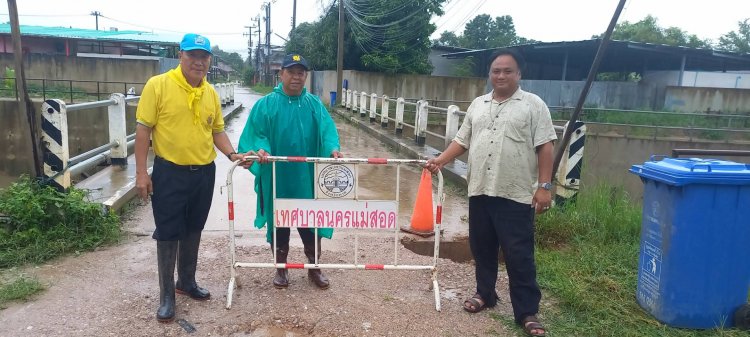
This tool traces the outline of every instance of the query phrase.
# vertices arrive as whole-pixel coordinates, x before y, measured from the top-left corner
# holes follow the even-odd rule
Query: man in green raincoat
[[[257,195],[257,214],[254,224],[258,229],[267,224],[267,240],[272,246],[274,223],[272,201],[272,166],[268,163],[267,156],[341,157],[338,134],[334,122],[323,104],[318,97],[307,92],[304,86],[309,68],[308,64],[304,58],[297,54],[289,54],[284,58],[280,75],[281,83],[269,94],[257,101],[253,107],[239,142],[240,153],[251,151],[258,153],[260,160],[251,166],[250,170],[255,177],[255,191]],[[278,162],[276,168],[276,193],[278,198],[305,198],[310,199],[314,197],[314,165],[310,163],[300,163]],[[278,228],[276,232],[276,263],[286,263],[289,250],[290,228]],[[315,235],[313,229],[297,228],[303,242],[305,255],[310,263],[315,263]],[[320,269],[308,269],[308,278],[321,289],[328,289],[329,282]],[[278,269],[272,283],[278,289],[288,287],[288,274],[286,269]],[[320,237],[332,238],[332,228],[318,229],[318,257],[320,253]]]

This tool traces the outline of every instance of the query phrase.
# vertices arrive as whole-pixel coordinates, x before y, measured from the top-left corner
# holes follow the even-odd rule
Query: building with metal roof
[[[39,53],[72,56],[82,53],[107,54],[143,56],[154,56],[176,58],[181,36],[176,35],[129,30],[96,30],[76,28],[35,26],[22,25],[20,28],[23,41],[23,53]],[[0,24],[0,53],[8,53],[13,51],[10,24]]]
[[[627,41],[611,40],[599,67],[598,73],[632,73],[644,74],[657,71],[675,71],[680,72],[678,83],[672,84],[680,86],[686,71],[697,72],[715,72],[750,71],[750,54],[708,49],[703,49]],[[521,53],[527,62],[523,75],[524,79],[535,80],[550,80],[579,81],[586,78],[600,44],[600,39],[577,41],[545,42],[512,46],[508,47]],[[488,61],[490,57],[498,48],[455,52],[440,54],[447,59],[461,59],[474,56],[477,75],[485,75],[489,66]]]

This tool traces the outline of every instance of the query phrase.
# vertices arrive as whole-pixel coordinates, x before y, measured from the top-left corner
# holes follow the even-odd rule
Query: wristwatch
[[[541,188],[545,190],[549,191],[551,190],[553,186],[552,183],[549,182],[539,183],[539,188]]]
[[[236,154],[238,153],[233,151],[231,152],[226,155],[228,159],[232,160],[231,159],[232,155]]]

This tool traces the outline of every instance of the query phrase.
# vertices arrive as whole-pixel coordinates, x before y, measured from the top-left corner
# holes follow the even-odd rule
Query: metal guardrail
[[[73,105],[75,102],[90,101],[94,100],[98,101],[112,93],[113,91],[122,93],[124,95],[128,94],[135,95],[135,88],[142,88],[145,83],[139,82],[107,81],[81,80],[59,79],[50,79],[30,78],[26,80],[28,86],[27,91],[33,97],[42,97],[43,101],[54,96],[59,99],[63,97],[67,104]],[[18,93],[17,82],[14,77],[0,77],[0,96],[13,97],[18,98]],[[122,91],[117,88],[122,87]]]

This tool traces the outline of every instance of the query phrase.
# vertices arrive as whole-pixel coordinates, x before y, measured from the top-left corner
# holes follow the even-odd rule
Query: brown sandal
[[[533,337],[542,337],[546,336],[546,328],[539,322],[538,318],[534,315],[530,315],[523,319],[522,324],[523,329],[526,334]],[[543,332],[539,333],[540,329]]]
[[[473,313],[477,313],[489,307],[477,292],[470,298],[464,301],[463,309],[468,312]]]

